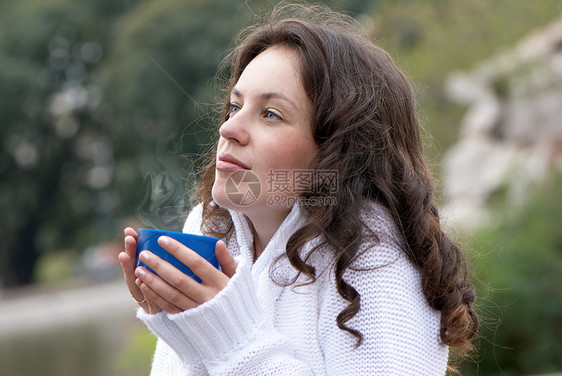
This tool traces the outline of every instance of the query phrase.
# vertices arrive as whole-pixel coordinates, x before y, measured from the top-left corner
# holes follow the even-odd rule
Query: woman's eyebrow
[[[260,93],[258,96],[264,99],[270,99],[274,98],[276,99],[280,99],[290,104],[293,108],[297,110],[300,108],[296,105],[297,104],[283,94],[279,92],[263,92],[265,93]],[[233,88],[230,94],[240,98],[243,98],[244,96],[239,89],[235,88]]]

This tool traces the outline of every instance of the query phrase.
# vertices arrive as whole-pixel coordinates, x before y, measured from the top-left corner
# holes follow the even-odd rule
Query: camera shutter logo
[[[254,203],[258,199],[261,192],[261,185],[257,176],[250,171],[235,171],[227,178],[225,190],[228,199],[234,204],[240,206],[248,206]]]

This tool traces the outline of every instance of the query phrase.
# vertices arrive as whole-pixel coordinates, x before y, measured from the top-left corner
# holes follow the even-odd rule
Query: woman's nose
[[[237,142],[242,145],[247,144],[249,140],[249,136],[247,124],[247,118],[245,121],[246,114],[240,110],[234,114],[222,124],[219,130],[220,136],[226,139]]]

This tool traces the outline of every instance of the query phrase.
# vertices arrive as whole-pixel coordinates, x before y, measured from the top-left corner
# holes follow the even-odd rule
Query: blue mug
[[[137,243],[137,267],[142,266],[156,274],[153,270],[149,268],[139,259],[139,255],[143,250],[147,250],[151,252],[172,265],[201,284],[201,281],[189,268],[159,245],[157,240],[162,236],[166,236],[175,239],[200,255],[215,267],[220,270],[219,264],[215,254],[215,245],[220,239],[212,237],[184,233],[171,231],[150,229],[139,229]]]

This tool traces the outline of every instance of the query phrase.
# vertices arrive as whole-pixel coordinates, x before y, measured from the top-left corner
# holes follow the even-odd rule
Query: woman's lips
[[[249,168],[247,165],[235,158],[229,154],[224,154],[224,153],[220,155],[216,164],[216,169],[223,171],[229,171],[248,170]]]

